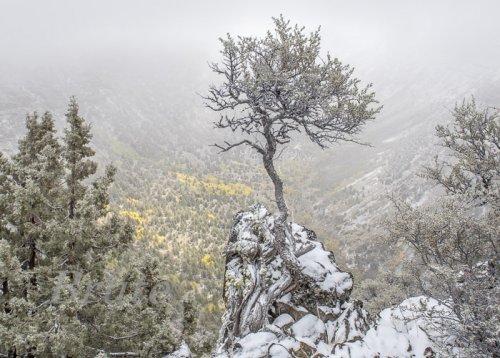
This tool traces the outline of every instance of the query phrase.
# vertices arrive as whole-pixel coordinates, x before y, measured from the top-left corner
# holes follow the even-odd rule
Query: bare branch
[[[247,145],[258,151],[260,154],[264,155],[265,152],[263,148],[262,148],[258,145],[248,140],[242,140],[241,142],[235,143],[232,144],[226,141],[224,142],[225,146],[224,146],[217,144],[213,144],[212,146],[216,147],[222,150],[220,151],[222,152],[226,152],[236,147],[243,145]]]

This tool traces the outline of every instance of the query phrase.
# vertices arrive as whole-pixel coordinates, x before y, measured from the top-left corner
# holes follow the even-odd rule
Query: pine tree
[[[174,319],[168,284],[164,277],[165,263],[147,252],[146,247],[135,244],[128,248],[133,235],[133,227],[111,209],[109,191],[117,170],[109,165],[102,176],[96,178],[97,164],[91,160],[94,152],[90,145],[91,136],[90,127],[79,114],[76,100],[71,98],[66,118],[67,122],[62,144],[57,139],[54,121],[48,112],[40,118],[36,113],[27,117],[27,133],[19,143],[19,152],[9,159],[0,153],[0,281],[2,289],[0,297],[0,356],[5,353],[10,357],[90,357],[111,352],[133,351],[144,356],[159,357],[173,351],[181,340],[180,321]]]
[[[10,164],[7,158],[0,151],[0,213],[5,213],[9,202],[11,201],[11,195],[12,191],[11,186],[11,182],[6,174],[8,172],[9,164]],[[7,231],[6,226],[7,224],[5,215],[0,215],[0,237],[3,237]]]
[[[86,124],[84,119],[79,114],[79,108],[75,97],[71,97],[69,107],[66,116],[68,126],[65,130],[63,156],[65,160],[67,170],[66,181],[68,192],[68,214],[69,218],[74,218],[76,214],[76,202],[84,195],[85,187],[81,182],[96,173],[97,166],[96,162],[86,159],[94,156],[95,152],[89,145],[90,141],[92,137],[90,125]]]
[[[54,214],[57,210],[57,201],[60,191],[63,169],[60,158],[61,148],[57,140],[54,120],[48,111],[40,118],[37,113],[26,117],[27,135],[19,141],[19,152],[9,161],[4,157],[0,166],[2,181],[5,185],[2,191],[2,219],[3,224],[2,236],[7,238],[2,244],[2,254],[9,256],[8,264],[2,267],[3,287],[2,304],[4,311],[1,320],[2,326],[6,328],[5,336],[0,337],[0,341],[10,343],[8,349],[10,355],[15,356],[18,350],[27,356],[33,356],[40,334],[29,335],[27,327],[37,327],[33,318],[40,304],[46,301],[49,295],[45,289],[46,280],[44,262],[46,255],[43,247],[50,237],[49,226]],[[12,271],[17,261],[20,267]]]
[[[34,269],[37,263],[38,241],[43,240],[46,235],[45,231],[47,223],[53,215],[60,191],[63,169],[60,158],[61,148],[56,137],[55,123],[50,113],[46,112],[41,119],[36,112],[25,120],[28,131],[25,137],[19,141],[19,152],[13,157],[11,171],[15,191],[14,200],[14,210],[10,212],[10,223],[16,227],[19,238],[18,247],[24,251],[20,256],[24,264],[30,269]]]
[[[307,35],[304,27],[293,26],[281,16],[273,19],[275,27],[262,38],[240,36],[234,39],[229,33],[226,39],[220,39],[222,46],[222,62],[209,65],[211,70],[222,77],[223,83],[210,86],[208,94],[204,99],[206,107],[220,114],[219,120],[214,122],[215,128],[231,130],[234,139],[213,145],[225,153],[243,145],[258,153],[265,170],[273,185],[275,202],[278,210],[274,223],[274,246],[286,266],[291,277],[290,285],[295,285],[304,280],[299,260],[293,252],[293,246],[286,237],[286,229],[289,212],[284,193],[284,182],[276,167],[276,161],[288,144],[294,140],[296,134],[305,134],[308,139],[323,149],[340,142],[359,142],[357,136],[367,122],[373,119],[381,110],[370,85],[362,88],[358,79],[352,76],[353,70],[328,54],[323,57],[320,50],[321,38],[319,29]],[[270,304],[269,297],[278,297],[290,288],[284,284],[262,302],[250,301],[251,310],[260,310],[252,316],[256,326],[264,326]]]
[[[92,325],[104,303],[97,302],[100,291],[96,284],[103,277],[105,265],[113,249],[118,248],[129,242],[132,236],[132,229],[109,209],[109,188],[116,170],[110,166],[104,175],[89,183],[85,183],[96,170],[96,164],[88,159],[95,153],[88,145],[91,137],[89,127],[79,115],[76,101],[72,98],[67,116],[69,127],[65,130],[64,146],[59,145],[53,118],[47,111],[41,118],[35,113],[26,119],[27,134],[19,142],[19,152],[9,159],[0,156],[0,205],[1,209],[0,226],[2,235],[0,247],[0,256],[9,258],[0,264],[0,277],[2,284],[0,327],[0,352],[7,351],[12,356],[89,356],[95,353],[94,345],[97,328]]]

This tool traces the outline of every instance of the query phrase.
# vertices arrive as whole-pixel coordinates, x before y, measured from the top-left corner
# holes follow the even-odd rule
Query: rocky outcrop
[[[425,319],[421,309],[422,304],[438,307],[438,303],[422,297],[406,300],[400,307],[383,311],[375,320],[370,320],[360,301],[350,301],[350,295],[353,285],[352,275],[339,269],[331,252],[326,251],[313,232],[297,224],[288,224],[286,232],[287,243],[300,264],[301,272],[298,277],[288,271],[275,248],[273,230],[274,218],[264,207],[258,205],[245,212],[237,213],[226,250],[226,269],[224,287],[224,297],[226,308],[215,354],[218,357],[315,357],[333,356],[338,357],[415,357],[432,356],[431,342],[420,326]]]

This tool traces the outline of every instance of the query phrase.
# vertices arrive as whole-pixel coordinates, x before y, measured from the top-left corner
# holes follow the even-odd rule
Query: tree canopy
[[[274,166],[278,148],[290,142],[294,133],[305,133],[308,138],[322,148],[340,141],[358,142],[356,136],[367,121],[373,119],[380,110],[370,85],[360,88],[360,80],[352,76],[353,69],[327,54],[323,57],[320,51],[320,30],[307,34],[304,27],[292,26],[282,16],[273,19],[275,28],[262,38],[248,37],[233,38],[229,33],[225,39],[220,39],[222,46],[222,62],[209,65],[211,69],[223,79],[222,84],[210,86],[208,95],[204,98],[207,107],[221,114],[215,126],[221,129],[229,129],[243,137],[215,146],[225,152],[241,145],[249,146],[262,156],[265,168],[275,187],[275,195],[282,222],[286,220],[287,208],[283,195],[283,184]]]
[[[303,132],[315,143],[323,148],[330,144],[340,141],[357,141],[356,136],[367,121],[374,118],[381,108],[372,105],[377,103],[374,92],[370,91],[371,85],[360,87],[360,80],[352,76],[354,70],[327,53],[323,58],[320,51],[320,29],[306,35],[305,27],[290,26],[290,22],[281,17],[273,19],[275,26],[274,32],[268,31],[264,38],[244,37],[233,38],[230,34],[226,39],[220,39],[223,47],[221,63],[214,63],[210,66],[213,71],[223,77],[223,83],[218,86],[212,86],[205,98],[207,107],[222,114],[215,127],[229,129],[251,136],[242,142],[228,143],[218,146],[223,150],[228,150],[236,146],[245,144],[263,154],[273,150],[276,145],[290,143],[292,132]]]

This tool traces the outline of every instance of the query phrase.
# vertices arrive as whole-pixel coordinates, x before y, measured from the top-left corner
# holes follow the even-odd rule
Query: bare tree
[[[436,135],[442,140],[441,145],[450,153],[453,160],[445,160],[436,156],[434,166],[425,167],[423,176],[433,181],[445,189],[448,195],[461,197],[463,201],[470,205],[482,206],[488,204],[499,210],[500,176],[500,110],[496,108],[487,108],[481,109],[477,107],[474,96],[468,101],[464,100],[460,106],[456,105],[453,112],[454,120],[451,128],[440,125],[436,127]]]
[[[369,85],[360,89],[358,79],[352,77],[353,69],[327,54],[325,58],[320,57],[320,36],[319,29],[307,35],[303,27],[293,26],[281,16],[273,19],[275,26],[274,32],[268,31],[264,38],[244,37],[233,38],[228,34],[226,39],[220,39],[223,46],[221,63],[212,63],[210,68],[225,79],[222,84],[210,87],[209,93],[204,99],[207,107],[221,114],[215,128],[228,129],[242,135],[237,140],[214,145],[224,152],[240,146],[248,146],[261,155],[265,169],[273,183],[278,212],[275,224],[277,250],[292,272],[298,272],[297,262],[285,243],[285,226],[288,210],[283,193],[283,182],[276,170],[275,163],[279,147],[289,143],[294,133],[305,133],[312,141],[324,149],[330,144],[342,141],[358,142],[356,136],[367,121],[373,119],[382,107],[372,106],[378,103]]]
[[[393,199],[396,211],[395,215],[387,227],[391,238],[408,244],[417,253],[412,259],[412,270],[422,292],[437,299],[454,313],[454,317],[441,316],[440,312],[434,315],[444,323],[442,330],[447,334],[445,345],[449,344],[450,337],[454,338],[454,346],[458,346],[469,357],[500,357],[500,343],[498,336],[500,309],[500,287],[498,283],[498,274],[500,226],[500,112],[493,108],[478,109],[473,98],[455,107],[453,114],[454,120],[450,126],[438,126],[435,131],[447,153],[436,158],[433,166],[425,167],[422,176],[431,180],[446,191],[446,195],[434,199],[432,203],[422,207],[414,207],[398,199]]]

